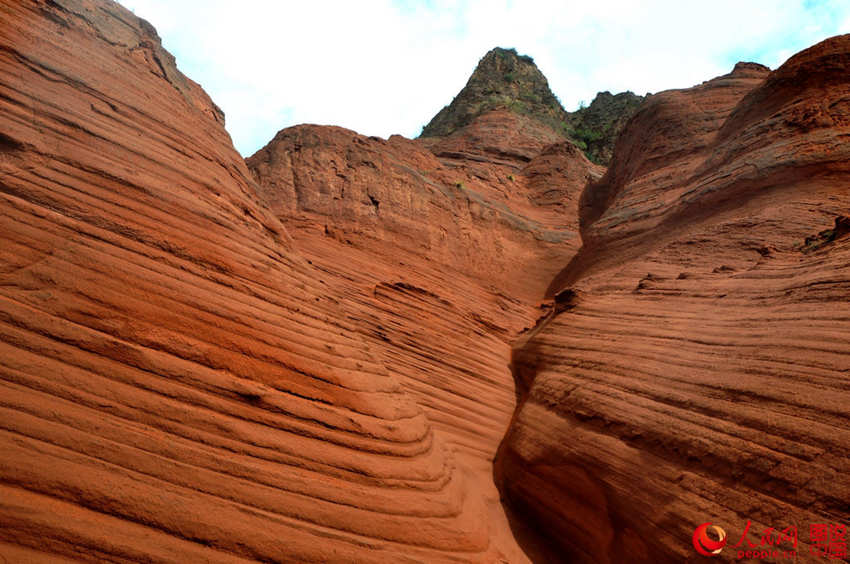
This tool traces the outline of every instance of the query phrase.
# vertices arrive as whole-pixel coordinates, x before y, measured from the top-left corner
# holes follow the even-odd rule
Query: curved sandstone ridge
[[[224,115],[198,86],[180,73],[151,26],[107,0],[34,0],[0,6],[0,561],[313,562],[680,562],[694,556],[690,541],[695,525],[712,520],[735,537],[751,519],[754,531],[797,525],[806,562],[809,523],[850,523],[849,345],[850,225],[847,188],[850,37],[833,38],[790,59],[776,72],[749,62],[701,86],[652,95],[625,127],[607,172],[544,124],[504,103],[481,109],[447,135],[416,140],[368,138],[338,127],[298,126],[284,130],[245,163],[223,129]]]
[[[0,337],[1,557],[19,560],[415,562],[526,560],[511,534],[492,480],[492,461],[515,407],[514,382],[508,367],[512,337],[535,322],[545,285],[578,248],[577,200],[583,186],[601,173],[574,148],[530,121],[507,112],[490,113],[451,138],[426,142],[368,139],[338,128],[300,127],[285,131],[251,162],[258,186],[222,128],[224,116],[199,87],[180,74],[150,25],[113,3],[63,0],[2,5],[0,18]]]
[[[446,270],[533,303],[539,299],[552,271],[571,258],[578,246],[577,198],[586,183],[604,170],[588,162],[575,147],[533,120],[500,109],[484,115],[465,128],[446,138],[411,141],[396,135],[387,140],[368,138],[342,128],[305,125],[282,130],[269,144],[247,160],[260,187],[260,193],[279,217],[292,224],[291,229],[344,244],[337,251],[368,250],[376,260],[398,262],[405,258],[411,261],[402,272],[416,277],[421,268]],[[522,277],[515,275],[527,267],[543,272],[540,277]],[[312,245],[310,237],[302,246]]]
[[[469,294],[452,302],[427,289],[455,282],[453,271],[437,271],[438,281],[399,279],[396,264],[374,265],[366,252],[343,259],[342,275],[362,273],[370,286],[367,296],[359,283],[309,265],[278,219],[277,205],[268,208],[222,126],[223,116],[198,86],[179,73],[150,26],[119,6],[102,1],[7,2],[0,6],[0,431],[0,556],[9,561],[77,560],[211,562],[251,560],[305,562],[386,562],[495,561],[516,549],[506,528],[489,515],[501,513],[493,493],[482,493],[477,474],[446,443],[468,444],[487,468],[514,406],[505,333],[537,315],[532,305],[487,289],[480,280],[468,282]],[[510,210],[496,190],[484,193],[472,172],[438,173],[467,181],[467,187],[419,181],[417,168],[447,169],[424,151],[393,140],[411,154],[410,171],[387,168],[415,188],[440,191],[489,226],[520,230],[516,244],[531,245],[529,262],[543,261],[550,233],[575,233],[576,217],[564,227],[545,214],[528,218]],[[456,348],[438,355],[416,344],[431,335],[454,340]],[[451,395],[430,391],[447,374],[461,378]],[[375,322],[387,324],[386,338],[401,340],[394,347],[381,346]],[[509,323],[486,315],[487,308],[510,311]],[[446,415],[433,426],[421,408]],[[393,196],[381,194],[383,213],[392,209]],[[375,312],[358,308],[365,299],[375,304]],[[426,204],[406,212],[411,223]],[[422,373],[437,380],[413,385]],[[458,427],[453,437],[441,427]]]
[[[750,520],[750,541],[758,546],[764,528],[798,526],[800,561],[816,561],[808,545],[810,523],[850,523],[850,374],[850,238],[846,237],[850,152],[850,35],[830,39],[797,55],[773,73],[755,65],[739,65],[734,72],[696,87],[653,95],[626,127],[605,178],[584,190],[580,215],[584,247],[550,287],[560,311],[521,340],[514,353],[514,372],[530,387],[497,462],[501,487],[518,514],[568,557],[584,562],[680,562],[697,556],[688,542],[695,526],[708,521],[721,525],[735,544]],[[736,550],[727,547],[718,559],[735,560]]]
[[[492,461],[515,410],[514,380],[509,369],[511,340],[541,315],[538,300],[559,267],[571,259],[578,247],[577,199],[588,178],[598,178],[601,170],[588,162],[575,146],[557,138],[534,120],[499,110],[484,114],[467,127],[446,138],[412,141],[396,136],[384,141],[335,127],[299,126],[281,131],[269,145],[247,160],[270,207],[287,225],[298,248],[329,279],[345,289],[345,299],[357,305],[357,331],[380,352],[386,366],[401,379],[402,387],[423,407],[439,436],[447,438],[469,478],[468,487],[488,502],[492,521],[501,528],[496,541],[512,563],[526,559],[511,538],[492,479]]]

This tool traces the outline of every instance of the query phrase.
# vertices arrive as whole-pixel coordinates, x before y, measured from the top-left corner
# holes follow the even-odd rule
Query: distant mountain
[[[612,155],[614,143],[619,132],[644,99],[630,92],[613,95],[608,92],[600,92],[590,106],[571,113],[566,111],[550,88],[548,82],[531,57],[518,54],[516,50],[497,47],[488,52],[481,60],[465,86],[449,105],[444,107],[423,129],[421,137],[438,137],[447,136],[467,126],[479,116],[495,109],[507,109],[515,113],[531,117],[544,124],[562,137],[572,140],[594,162],[607,165]]]
[[[577,143],[591,161],[607,166],[611,160],[616,139],[626,123],[646,99],[629,91],[613,95],[608,90],[597,94],[595,98],[590,105],[569,114],[567,135]]]

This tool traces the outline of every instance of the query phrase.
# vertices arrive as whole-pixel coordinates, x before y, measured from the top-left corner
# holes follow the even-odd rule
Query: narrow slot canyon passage
[[[0,6],[0,562],[360,562],[364,563],[683,562],[696,557],[695,526],[711,521],[734,537],[818,523],[850,523],[850,306],[850,192],[846,189],[850,172],[850,36],[836,36],[802,51],[775,70],[747,62],[696,86],[644,96],[603,93],[578,112],[566,112],[531,57],[499,46],[484,54],[460,93],[414,139],[369,137],[337,126],[301,125],[284,128],[247,159],[235,150],[221,110],[200,86],[181,73],[152,25],[111,0],[27,0]],[[801,533],[798,561],[809,562],[822,546]],[[731,543],[717,561],[738,559]]]

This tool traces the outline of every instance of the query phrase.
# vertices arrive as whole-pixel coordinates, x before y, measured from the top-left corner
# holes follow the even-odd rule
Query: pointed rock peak
[[[486,78],[486,74],[494,72],[506,72],[515,71],[520,67],[526,67],[530,72],[539,74],[539,79],[546,80],[537,68],[532,57],[525,55],[519,55],[515,48],[509,48],[495,47],[488,52],[480,61],[470,80]]]
[[[488,52],[481,60],[465,86],[450,104],[442,109],[423,129],[421,137],[446,136],[470,123],[481,114],[496,108],[506,108],[516,113],[533,117],[563,135],[567,115],[560,103],[550,89],[547,80],[537,67],[531,57],[517,54],[516,50],[497,47]]]

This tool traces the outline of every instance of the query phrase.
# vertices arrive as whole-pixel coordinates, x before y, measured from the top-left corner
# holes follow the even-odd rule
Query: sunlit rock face
[[[602,174],[577,151],[514,114],[491,115],[449,140],[440,158],[423,143],[372,140],[340,129],[303,127],[283,133],[276,143],[303,147],[293,169],[298,181],[256,184],[286,170],[273,164],[266,176],[245,166],[223,128],[224,116],[199,87],[179,72],[151,26],[112,2],[5,3],[0,9],[0,367],[1,515],[0,553],[6,561],[87,560],[360,562],[523,561],[493,486],[491,463],[516,404],[509,364],[511,337],[535,321],[545,284],[578,248],[577,201],[585,182]],[[516,150],[496,134],[515,127]],[[477,141],[492,137],[483,153],[462,135]],[[339,174],[328,175],[327,158],[340,162]],[[349,191],[334,202],[336,183]],[[558,180],[555,193],[544,186],[544,179]]]
[[[370,138],[336,127],[300,126],[284,130],[247,161],[259,185],[259,192],[288,229],[296,245],[328,282],[343,289],[343,299],[354,305],[356,329],[427,415],[436,433],[452,448],[461,471],[467,476],[466,493],[487,503],[493,541],[510,562],[527,559],[514,542],[494,485],[492,462],[516,407],[516,389],[509,366],[512,340],[552,307],[539,302],[550,279],[578,250],[578,196],[588,180],[600,177],[602,170],[589,162],[576,147],[554,136],[534,119],[499,110],[487,113],[449,137],[418,141]]]
[[[0,561],[313,562],[679,562],[692,557],[693,527],[710,520],[737,532],[751,519],[754,528],[850,521],[848,472],[848,221],[847,215],[848,37],[835,38],[799,54],[775,72],[748,62],[702,86],[652,95],[623,129],[608,170],[594,164],[546,120],[516,104],[546,81],[516,52],[490,62],[500,73],[515,72],[519,87],[450,129],[418,140],[369,138],[341,128],[305,125],[285,129],[245,162],[224,130],[224,115],[196,83],[181,74],[149,24],[107,0],[32,1],[0,4]]]
[[[798,527],[800,561],[813,561],[809,524],[850,522],[850,455],[848,370],[850,366],[850,240],[847,235],[850,96],[850,36],[841,36],[803,51],[772,73],[757,65],[739,64],[732,73],[692,88],[653,95],[624,129],[606,177],[586,188],[581,199],[582,251],[549,287],[549,294],[564,297],[562,309],[514,348],[514,370],[530,387],[498,460],[500,482],[511,505],[565,555],[583,562],[679,562],[698,556],[688,540],[698,524],[710,521],[722,525],[736,544],[751,521],[750,541],[758,545],[766,528]],[[737,551],[729,547],[717,558],[734,561]]]

